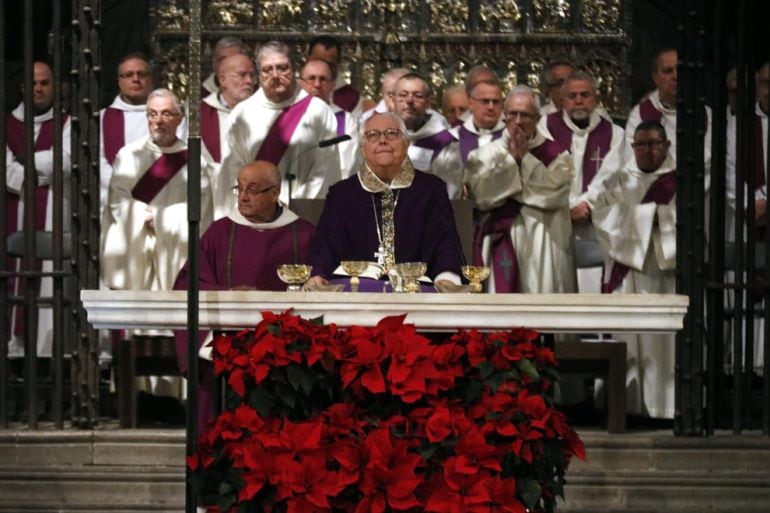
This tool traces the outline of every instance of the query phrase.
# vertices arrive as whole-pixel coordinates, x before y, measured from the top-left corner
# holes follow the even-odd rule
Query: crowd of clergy
[[[507,92],[491,68],[479,64],[470,69],[463,83],[445,89],[442,99],[434,98],[428,80],[409,69],[393,68],[382,75],[379,100],[369,99],[343,80],[341,46],[330,36],[312,39],[302,62],[296,62],[287,44],[275,41],[262,44],[254,55],[240,39],[223,37],[214,48],[211,74],[203,83],[199,115],[202,144],[200,288],[284,290],[275,268],[287,262],[313,265],[306,287],[322,289],[337,279],[341,260],[373,261],[386,270],[401,262],[425,262],[427,277],[437,284],[460,285],[464,263],[484,264],[492,269],[484,291],[491,293],[675,293],[676,243],[676,136],[677,52],[673,49],[660,50],[651,66],[655,88],[631,109],[625,128],[617,125],[599,103],[596,78],[567,61],[554,61],[545,66],[538,90],[520,84]],[[101,275],[104,288],[131,290],[169,290],[187,286],[187,126],[184,106],[170,90],[154,87],[151,61],[134,52],[120,60],[117,79],[119,94],[100,114]],[[659,418],[674,417],[674,344],[668,335],[623,336],[628,348],[629,411]],[[34,63],[34,120],[38,229],[51,229],[52,123],[52,69],[44,62]],[[24,103],[7,115],[7,220],[9,233],[22,227],[24,172]],[[473,263],[464,257],[450,200],[468,199],[474,207]],[[769,70],[767,64],[757,72],[757,122],[767,134]],[[323,211],[315,226],[292,211],[292,200],[325,198]],[[577,247],[598,247],[604,260],[579,269]],[[11,353],[23,351],[21,319],[12,319]],[[51,335],[41,312],[39,354],[50,354]],[[765,216],[764,168],[755,194],[757,218]],[[64,115],[64,170],[69,173],[69,119]],[[727,155],[734,155],[735,118],[728,112],[732,145]],[[710,129],[706,131],[704,155],[709,168]]]

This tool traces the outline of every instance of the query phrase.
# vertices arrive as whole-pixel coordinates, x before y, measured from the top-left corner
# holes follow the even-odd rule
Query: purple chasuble
[[[478,148],[479,135],[472,132],[463,126],[458,129],[460,155],[463,167],[466,165],[469,153]],[[500,138],[505,128],[500,129],[492,132],[492,140],[496,140]]]
[[[522,204],[510,199],[505,204],[492,210],[484,222],[477,228],[474,238],[474,265],[484,265],[482,253],[483,238],[488,235],[491,237],[490,244],[490,258],[494,273],[495,293],[515,293],[520,291],[519,274],[516,251],[512,240],[510,231],[514,220],[519,214]]]
[[[201,102],[199,114],[201,137],[214,162],[221,163],[221,154],[220,133],[219,118],[217,109],[205,102]]]
[[[357,105],[360,99],[360,93],[354,88],[348,84],[336,89],[333,93],[332,102],[347,112],[352,112]]]
[[[459,274],[463,258],[445,183],[435,175],[415,171],[415,178],[409,187],[395,190],[396,204],[394,212],[395,256],[396,262],[425,262],[428,266],[426,275],[433,279],[440,273],[446,271]],[[382,233],[381,193],[370,193],[361,187],[357,173],[333,185],[329,190],[310,251],[310,262],[314,268],[312,273],[330,279],[335,268],[344,260],[356,260],[375,261],[379,246],[378,229]]]
[[[601,118],[599,123],[588,135],[582,163],[582,192],[585,192],[597,173],[603,158],[609,151],[612,138],[612,125],[608,120]],[[549,131],[556,141],[562,147],[563,151],[571,151],[573,132],[565,122],[561,111],[547,115],[546,123]]]
[[[340,136],[345,134],[345,119],[346,111],[338,111],[335,115],[337,126],[336,135]]]
[[[103,129],[102,133],[105,158],[112,167],[118,151],[125,145],[125,133],[124,114],[122,110],[111,107],[106,107],[103,119]]]
[[[186,149],[175,153],[163,153],[150,167],[142,176],[132,189],[131,193],[133,198],[149,204],[165,186],[176,174],[179,170],[187,164],[188,152]]]
[[[669,204],[676,193],[677,180],[675,171],[672,171],[659,177],[650,187],[639,204],[651,203],[655,203],[659,205]],[[608,282],[602,285],[602,293],[611,293],[623,282],[629,271],[629,267],[619,262],[613,262],[612,268]]]
[[[284,108],[278,116],[269,130],[256,155],[255,160],[264,160],[272,163],[277,166],[288,148],[293,134],[305,113],[313,97],[308,95],[298,102]]]

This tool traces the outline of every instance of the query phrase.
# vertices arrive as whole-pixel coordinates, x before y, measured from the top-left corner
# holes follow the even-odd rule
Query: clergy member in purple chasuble
[[[597,236],[608,257],[603,287],[603,291],[609,293],[676,293],[676,185],[675,166],[669,152],[669,144],[664,127],[657,121],[641,122],[637,127],[633,145],[634,158],[628,160],[626,165],[608,181],[604,190],[594,202],[593,221]],[[674,374],[675,354],[674,335],[636,335],[622,334],[627,348],[627,407],[629,413],[661,418],[673,418],[675,410],[674,394],[675,378]]]
[[[591,220],[591,203],[603,189],[603,183],[624,166],[624,129],[613,123],[599,105],[595,81],[592,75],[581,71],[575,71],[563,82],[561,98],[562,110],[541,117],[538,128],[546,138],[555,142],[572,156],[573,171],[569,202],[574,238],[581,240],[596,240]],[[586,293],[599,293],[601,289],[602,266],[588,269],[577,269],[578,291]]]
[[[319,147],[320,142],[337,137],[337,122],[333,112],[325,102],[308,94],[297,84],[288,46],[282,42],[270,41],[261,46],[257,54],[256,63],[260,86],[256,93],[236,106],[228,117],[227,144],[219,174],[213,182],[213,192],[215,219],[226,216],[231,208],[231,189],[240,170],[249,163],[258,160],[270,161],[278,167],[282,174],[281,200],[288,204],[290,195],[294,198],[324,198],[329,185],[339,180],[340,170],[338,150],[333,146]]]
[[[33,66],[32,98],[27,100],[33,103],[35,184],[36,230],[52,230],[53,212],[53,191],[51,187],[54,169],[53,155],[54,133],[54,113],[53,109],[54,79],[50,66],[44,62],[35,62]],[[25,167],[25,130],[24,117],[25,105],[23,101],[5,117],[6,137],[6,192],[4,209],[6,216],[6,234],[24,230],[24,192],[27,185],[24,181]],[[63,113],[62,117],[63,185],[63,214],[65,232],[69,229],[70,190],[70,117]],[[12,357],[22,356],[24,352],[25,313],[23,307],[17,307],[12,310],[10,322],[10,333],[1,334],[9,337],[8,355]],[[41,306],[38,314],[37,333],[38,337],[37,348],[38,355],[51,356],[53,340],[53,322],[52,309]],[[51,297],[53,284],[51,278],[41,278],[36,291],[43,297]],[[25,280],[12,280],[8,282],[10,292],[16,295],[24,295]],[[21,259],[9,258],[5,263],[6,270],[21,270]],[[51,261],[36,261],[36,269],[49,272],[53,270]]]
[[[572,253],[572,229],[568,204],[572,170],[572,158],[552,141],[548,141],[537,130],[539,115],[539,100],[531,88],[522,85],[514,88],[508,95],[505,102],[506,129],[502,137],[471,152],[465,170],[465,186],[475,206],[486,214],[477,228],[474,243],[474,260],[492,267],[492,274],[487,281],[488,292],[558,293],[575,291],[575,272]]]
[[[394,111],[404,122],[410,142],[408,153],[414,169],[434,174],[447,181],[447,190],[450,197],[458,197],[456,191],[459,180],[454,178],[462,175],[462,165],[460,160],[456,137],[448,129],[448,124],[441,114],[428,112],[431,102],[431,92],[428,84],[419,74],[409,73],[398,80],[395,86]]]
[[[409,143],[403,121],[393,113],[374,114],[364,125],[360,139],[364,162],[356,174],[330,188],[310,251],[310,262],[313,266],[313,274],[307,285],[311,287],[324,284],[331,278],[336,267],[344,260],[376,261],[387,269],[396,263],[423,262],[427,264],[427,276],[437,283],[442,282],[459,284],[462,253],[445,184],[438,177],[414,170],[407,155]]]
[[[359,117],[330,102],[334,84],[335,70],[326,61],[319,59],[311,59],[306,62],[301,69],[299,83],[308,94],[316,97],[329,104],[334,112],[337,124],[336,131],[336,136],[349,135],[351,140],[343,141],[335,145],[339,153],[341,174],[339,178],[344,179],[356,172],[360,166],[362,159],[358,142],[358,123]]]
[[[201,290],[285,290],[286,286],[278,277],[277,268],[283,264],[308,262],[308,252],[314,229],[312,223],[300,218],[279,202],[281,179],[279,169],[270,162],[256,161],[245,166],[240,172],[236,183],[231,189],[231,209],[227,217],[215,221],[203,235],[200,242],[199,284]],[[201,367],[199,405],[199,425],[203,426],[213,418],[212,386],[213,379],[211,366],[206,362]],[[187,369],[187,337],[185,331],[175,331],[175,337],[179,367],[183,374]],[[186,264],[180,272],[174,284],[174,289],[186,290],[189,278]],[[206,334],[202,334],[199,341],[204,342]]]

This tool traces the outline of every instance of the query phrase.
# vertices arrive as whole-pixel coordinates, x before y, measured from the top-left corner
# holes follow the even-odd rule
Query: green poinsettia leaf
[[[308,322],[315,325],[319,326],[323,326],[324,324],[324,317],[325,316],[321,315],[320,316],[313,318],[311,318]]]
[[[521,372],[530,377],[534,379],[539,379],[539,373],[535,367],[529,359],[522,359],[517,362],[518,368]]]
[[[531,479],[523,479],[517,481],[517,485],[518,491],[526,507],[532,509],[537,505],[541,495],[541,489],[538,481]]]
[[[266,326],[266,330],[271,334],[278,337],[281,333],[281,329],[280,325],[276,324],[270,324]]]
[[[480,375],[482,379],[487,379],[494,371],[494,365],[489,361],[479,363],[476,367],[478,368]]]
[[[249,397],[249,405],[256,409],[260,416],[267,417],[271,414],[274,404],[274,398],[272,394],[265,389],[265,387],[256,387],[251,390]]]
[[[466,387],[464,391],[464,399],[466,404],[470,404],[474,403],[480,399],[482,395],[484,388],[482,381],[470,381]]]
[[[297,340],[286,345],[287,352],[299,353],[303,353],[307,351],[310,347],[310,342],[306,340]]]
[[[431,444],[429,445],[420,447],[416,450],[421,456],[426,461],[431,459],[436,452],[439,447],[435,444]]]

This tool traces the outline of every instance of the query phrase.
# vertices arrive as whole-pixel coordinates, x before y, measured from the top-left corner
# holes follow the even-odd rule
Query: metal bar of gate
[[[187,359],[188,369],[187,392],[188,397],[186,435],[186,453],[189,457],[196,452],[198,396],[197,388],[199,376],[198,338],[199,266],[199,233],[201,214],[201,143],[199,121],[200,95],[201,19],[201,0],[190,0],[190,28],[188,49],[190,78],[188,152],[188,262],[190,277],[188,281]],[[197,488],[190,469],[186,466],[186,513],[197,513]]]
[[[9,309],[10,305],[6,298],[9,290],[7,277],[1,277],[0,282],[0,337],[2,337],[0,345],[0,428],[8,428],[8,384],[9,378],[8,347],[7,342],[10,337]],[[3,200],[3,205],[0,209],[0,264],[4,270],[7,266],[6,217],[6,204],[8,193],[4,186],[0,192],[0,196]],[[6,77],[5,36],[0,38],[0,112],[4,117],[6,109],[5,101],[6,95]],[[0,183],[6,184],[6,151],[0,151]],[[0,147],[6,147],[6,132],[5,117],[0,122]],[[0,2],[0,33],[5,34],[5,2]]]

